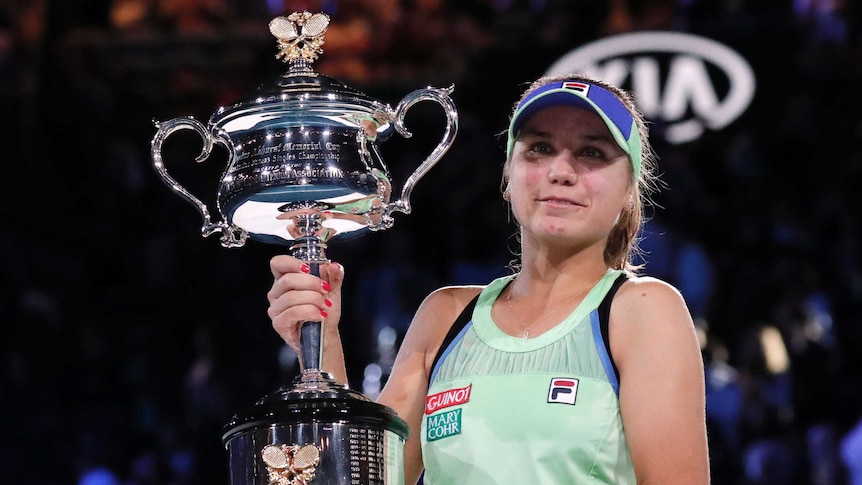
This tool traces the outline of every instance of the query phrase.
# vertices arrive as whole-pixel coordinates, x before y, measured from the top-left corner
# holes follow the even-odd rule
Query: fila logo
[[[463,404],[469,401],[472,385],[465,387],[452,389],[428,396],[426,399],[425,414],[429,415],[440,409],[452,406]]]
[[[572,378],[552,378],[548,395],[548,403],[560,403],[574,405],[576,400],[578,384],[580,380]]]
[[[588,94],[589,86],[588,84],[577,82],[567,81],[569,82],[563,82],[562,88],[577,91],[582,93],[586,96]]]

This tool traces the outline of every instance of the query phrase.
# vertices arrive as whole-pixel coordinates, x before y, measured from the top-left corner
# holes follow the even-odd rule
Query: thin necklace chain
[[[515,311],[511,302],[511,297],[513,290],[513,284],[510,284],[505,298],[509,309],[517,324],[524,332],[522,339],[528,339],[530,330],[543,320],[542,319],[538,319],[528,327],[525,327],[522,323],[518,315]],[[575,295],[565,300],[552,310],[544,319],[548,319],[552,317],[555,312],[575,299],[579,295]]]

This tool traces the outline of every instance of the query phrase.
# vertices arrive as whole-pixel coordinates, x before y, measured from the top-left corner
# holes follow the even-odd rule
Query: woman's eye
[[[585,148],[582,152],[584,156],[591,158],[604,158],[604,153],[600,150],[596,148],[592,147],[587,147],[589,148]]]
[[[529,151],[534,153],[545,154],[550,153],[554,150],[550,144],[542,142],[538,142],[531,145],[530,144]]]

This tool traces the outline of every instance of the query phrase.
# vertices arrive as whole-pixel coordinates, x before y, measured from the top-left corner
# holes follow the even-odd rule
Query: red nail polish
[[[300,268],[300,270],[304,273],[310,273],[310,267],[306,264],[302,264]]]
[[[324,302],[327,307],[331,307],[333,305],[332,301],[328,299],[324,299]]]
[[[322,284],[322,288],[326,291],[330,291],[331,289],[331,285],[327,282],[323,282]]]
[[[328,313],[324,311],[321,311],[320,314],[324,318],[328,316]]]

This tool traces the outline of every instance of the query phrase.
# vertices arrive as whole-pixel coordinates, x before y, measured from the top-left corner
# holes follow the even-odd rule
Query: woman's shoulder
[[[681,292],[673,285],[656,277],[639,275],[630,275],[625,282],[620,288],[617,294],[616,300],[624,306],[631,306],[644,309],[654,307],[660,307],[664,305],[684,303]]]
[[[440,319],[445,319],[453,321],[474,298],[481,293],[486,286],[484,285],[460,285],[458,286],[445,286],[437,289],[427,296],[420,306],[419,312],[429,312],[440,317]]]
[[[437,289],[428,295],[419,307],[410,326],[405,340],[411,343],[425,355],[425,367],[426,375],[440,346],[449,330],[471,300],[481,293],[485,286],[469,285],[471,286],[448,286]]]
[[[487,287],[483,285],[463,285],[461,286],[447,286],[439,288],[428,295],[420,305],[415,315],[411,327],[415,327],[417,332],[421,333],[432,346],[443,338],[452,324],[464,310],[471,301]]]
[[[627,322],[631,324],[642,323],[654,329],[656,323],[668,325],[682,325],[687,326],[692,323],[691,317],[683,296],[675,286],[661,279],[649,276],[630,276],[626,282],[620,287],[611,307],[611,320]]]
[[[635,276],[628,279],[620,288],[612,306],[610,318],[613,327],[628,334],[633,334],[643,338],[650,338],[659,336],[666,332],[676,333],[692,329],[694,323],[682,294],[675,286],[658,278],[647,276]]]
[[[631,278],[620,287],[610,311],[610,344],[614,359],[620,369],[636,354],[658,355],[670,349],[695,346],[697,339],[694,323],[681,292],[670,283],[654,277],[639,276]]]

